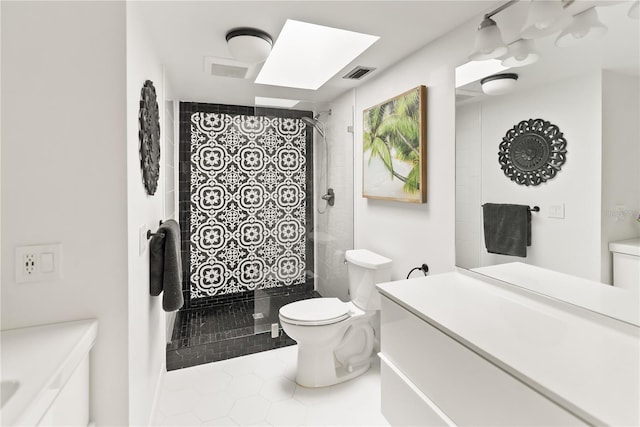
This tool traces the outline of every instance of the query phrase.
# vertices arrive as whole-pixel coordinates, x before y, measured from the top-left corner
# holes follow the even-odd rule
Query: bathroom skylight
[[[361,33],[297,21],[288,19],[286,22],[257,78],[255,83],[270,85],[316,90],[379,39],[380,37]]]

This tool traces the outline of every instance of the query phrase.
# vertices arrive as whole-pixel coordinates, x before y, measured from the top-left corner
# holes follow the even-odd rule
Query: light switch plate
[[[59,242],[54,244],[23,246],[16,247],[15,252],[15,271],[17,283],[27,283],[60,280],[62,272],[62,261],[61,257],[62,251],[62,246]]]
[[[564,204],[560,203],[561,204],[557,204],[549,205],[548,212],[548,217],[551,218],[564,219],[565,215],[565,209]]]

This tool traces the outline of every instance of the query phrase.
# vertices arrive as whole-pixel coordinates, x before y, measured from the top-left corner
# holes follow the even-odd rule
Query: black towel
[[[531,214],[528,205],[498,204],[487,203],[483,205],[483,212],[485,245],[489,253],[493,253],[523,257],[527,256],[527,246],[531,246]]]
[[[153,236],[150,243],[150,294],[156,296],[163,292],[163,309],[168,312],[177,310],[182,307],[184,302],[182,292],[182,272],[180,252],[180,228],[178,224],[175,220],[166,220],[159,228],[157,233],[165,236]]]

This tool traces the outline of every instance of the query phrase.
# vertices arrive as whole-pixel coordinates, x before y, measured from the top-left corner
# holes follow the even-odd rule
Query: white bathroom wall
[[[453,270],[455,266],[454,235],[455,227],[455,107],[454,68],[466,61],[476,23],[473,19],[454,31],[431,43],[424,48],[377,76],[373,75],[368,82],[356,89],[355,115],[354,196],[354,213],[355,247],[368,249],[393,259],[392,280],[405,278],[410,269],[425,262],[429,264],[432,273],[440,273]],[[419,85],[427,85],[427,204],[414,204],[362,198],[362,144],[363,110]]]
[[[97,317],[99,324],[97,341],[91,353],[91,418],[98,425],[128,425],[128,392],[127,231],[126,76],[125,3],[119,2],[1,2],[2,108],[2,182],[1,319],[3,329]],[[17,285],[14,275],[14,247],[54,242],[62,243],[62,276],[61,280]]]
[[[174,129],[164,127],[166,93],[162,66],[156,55],[152,44],[142,29],[140,22],[141,11],[136,3],[127,3],[127,68],[127,159],[128,265],[129,297],[128,303],[129,321],[128,337],[129,347],[129,425],[148,425],[151,416],[156,389],[165,367],[166,325],[165,314],[162,308],[162,295],[155,297],[149,295],[149,257],[148,242],[144,239],[145,250],[141,254],[139,248],[139,230],[156,232],[160,220],[164,218],[166,177],[167,173],[173,174],[173,169],[166,167],[165,159],[172,158],[163,142],[167,135],[173,135]],[[147,79],[154,83],[160,115],[161,143],[160,175],[155,195],[147,195],[142,178],[139,156],[138,117],[141,88]]]
[[[455,189],[456,193],[456,232],[455,236],[456,264],[461,267],[469,269],[480,265],[481,251],[484,247],[482,241],[482,218],[478,214],[481,204],[481,180],[482,166],[480,161],[482,152],[481,135],[481,104],[477,102],[456,108],[456,185]]]
[[[353,125],[353,92],[350,90],[331,103],[331,116],[323,115],[319,118],[326,121],[325,125],[328,145],[329,159],[328,188],[333,188],[335,193],[335,204],[331,207],[325,207],[326,203],[316,198],[315,227],[316,233],[314,234],[317,264],[316,288],[323,297],[337,297],[345,301],[349,301],[347,267],[344,262],[345,251],[353,248],[353,133],[348,131],[348,127]],[[316,166],[315,185],[321,192],[325,190],[319,186],[319,170]],[[326,213],[319,213],[317,208]]]
[[[596,71],[536,87],[510,95],[484,99],[482,103],[482,203],[507,203],[539,206],[542,211],[532,214],[532,244],[527,251],[527,258],[523,258],[492,254],[482,251],[481,265],[491,265],[506,262],[520,261],[596,281],[600,280],[600,262],[601,110],[601,72]],[[505,176],[498,162],[499,144],[508,130],[521,121],[530,119],[541,118],[559,127],[567,142],[567,160],[555,178],[537,186],[518,185]],[[549,218],[551,204],[565,204],[565,219]],[[479,205],[476,210],[478,217],[483,214]],[[480,242],[484,249],[484,236]]]
[[[629,239],[640,236],[640,224],[635,220],[640,211],[640,83],[639,77],[603,70],[602,101],[602,236],[601,246],[602,274],[601,280],[605,283],[612,283],[612,257],[608,248],[608,242]]]

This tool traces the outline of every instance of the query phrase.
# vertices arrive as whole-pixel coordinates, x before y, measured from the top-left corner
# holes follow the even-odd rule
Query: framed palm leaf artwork
[[[426,203],[426,86],[419,86],[389,100],[364,110],[363,137],[363,197],[415,203]]]

